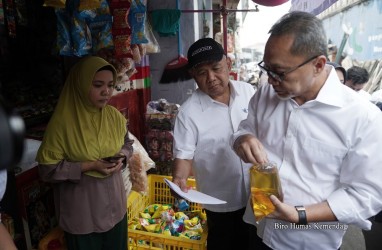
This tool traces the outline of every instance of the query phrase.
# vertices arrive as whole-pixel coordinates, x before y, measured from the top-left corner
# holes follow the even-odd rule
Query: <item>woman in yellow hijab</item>
[[[116,79],[116,71],[113,66],[101,58],[92,56],[83,59],[73,66],[67,78],[54,113],[47,127],[42,144],[38,151],[36,159],[39,164],[39,172],[42,180],[53,183],[54,188],[55,208],[60,227],[65,231],[65,236],[68,249],[85,250],[104,250],[108,249],[117,250],[127,250],[127,240],[126,194],[121,173],[121,169],[125,161],[129,159],[133,150],[132,145],[133,141],[128,138],[126,119],[118,110],[107,104],[112,95]],[[105,160],[105,157],[120,156],[118,160]]]

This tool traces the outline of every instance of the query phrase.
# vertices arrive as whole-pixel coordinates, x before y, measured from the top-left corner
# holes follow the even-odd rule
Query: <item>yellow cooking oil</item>
[[[255,165],[250,169],[251,187],[251,194],[253,210],[256,218],[257,223],[259,221],[269,214],[273,212],[275,208],[269,198],[272,194],[282,200],[282,192],[280,180],[276,164],[272,163],[266,163],[264,164]]]

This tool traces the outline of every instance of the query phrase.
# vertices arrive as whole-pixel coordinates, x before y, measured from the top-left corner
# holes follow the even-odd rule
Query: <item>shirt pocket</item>
[[[338,178],[343,160],[349,150],[345,146],[337,145],[334,140],[330,145],[328,142],[324,142],[314,138],[305,137],[301,142],[301,150],[299,150],[299,155],[302,163],[305,165],[306,170],[301,173],[306,177],[328,181]]]

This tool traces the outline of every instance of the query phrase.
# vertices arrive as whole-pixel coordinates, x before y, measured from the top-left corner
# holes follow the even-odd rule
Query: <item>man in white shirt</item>
[[[382,115],[377,107],[340,82],[333,67],[327,65],[327,41],[322,22],[312,14],[304,12],[291,12],[282,17],[270,30],[270,36],[265,46],[264,61],[259,64],[260,68],[268,74],[268,84],[259,89],[251,100],[247,119],[241,122],[238,130],[232,138],[231,145],[243,161],[253,163],[275,162],[279,168],[279,172],[283,193],[283,200],[270,196],[276,210],[258,223],[257,228],[258,234],[268,248],[285,250],[290,249],[339,249],[348,224],[352,224],[364,229],[370,230],[371,223],[367,219],[382,210],[382,156],[380,152],[380,143],[382,139]],[[249,201],[244,219],[248,222],[256,224],[252,208]]]
[[[190,72],[199,87],[179,109],[174,128],[174,147],[175,165],[173,171],[173,182],[179,186],[183,191],[187,191],[186,181],[192,171],[196,181],[197,189],[202,192],[228,202],[226,204],[216,205],[203,204],[207,214],[208,236],[207,240],[208,250],[217,250],[248,249],[249,230],[255,230],[254,227],[244,222],[242,218],[245,211],[246,204],[250,194],[249,187],[249,172],[250,164],[244,164],[231,148],[229,143],[231,135],[236,131],[240,122],[247,117],[249,100],[255,92],[253,87],[248,83],[230,80],[229,75],[231,67],[231,59],[225,55],[223,47],[211,38],[202,38],[191,45],[188,51],[188,60]]]
[[[354,67],[349,68],[346,73],[347,75],[346,82],[345,80],[345,85],[357,92],[363,97],[368,100],[370,101],[371,99],[371,95],[367,92],[363,90],[364,87],[367,83],[369,79],[369,75],[368,71],[364,68],[356,66],[352,66]]]

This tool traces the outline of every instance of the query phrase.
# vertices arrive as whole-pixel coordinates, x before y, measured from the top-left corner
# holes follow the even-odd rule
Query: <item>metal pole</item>
[[[224,49],[226,53],[228,53],[227,48],[227,16],[228,12],[227,14],[226,8],[227,0],[223,0],[223,5],[221,7],[221,11],[223,22],[223,37]]]

